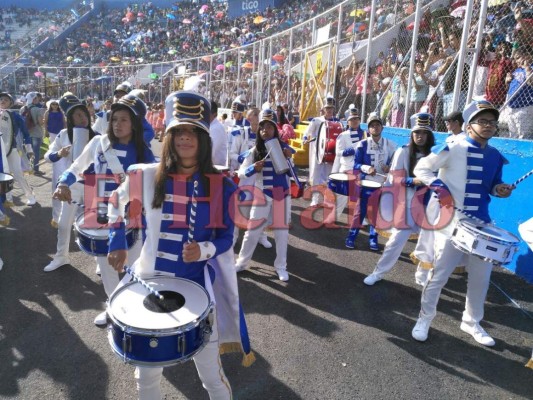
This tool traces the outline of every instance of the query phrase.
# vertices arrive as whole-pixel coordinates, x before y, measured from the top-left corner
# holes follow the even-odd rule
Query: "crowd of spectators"
[[[447,7],[426,12],[421,22],[415,56],[415,69],[412,79],[409,109],[405,105],[408,85],[409,50],[412,42],[412,26],[401,25],[398,37],[394,39],[387,51],[381,52],[370,67],[366,101],[366,112],[378,111],[390,126],[403,126],[405,112],[410,115],[423,107],[435,115],[439,130],[446,131],[443,118],[451,112],[458,61],[458,52],[463,29],[463,15],[467,0],[456,0]],[[504,115],[502,119],[508,123],[508,136],[520,138],[532,138],[533,126],[525,116],[533,112],[533,90],[530,84],[533,36],[533,7],[530,1],[519,1],[495,5],[488,9],[483,41],[475,74],[475,81],[472,91],[474,97],[483,97],[492,102],[498,107],[503,107]],[[342,70],[340,76],[340,87],[341,103],[352,103],[361,108],[362,102],[365,62],[353,59],[351,64]],[[460,86],[458,109],[462,109],[467,96],[473,51],[466,54]],[[471,27],[477,27],[480,12],[479,2],[475,2]],[[475,48],[477,29],[472,29],[467,45],[470,50]]]
[[[0,50],[2,53],[0,60],[2,62],[17,58],[25,52],[29,51],[48,37],[55,37],[67,27],[76,21],[79,17],[89,10],[93,5],[85,0],[81,0],[78,4],[74,4],[72,9],[42,10],[38,10],[34,8],[24,8],[15,6],[5,7],[0,7]],[[22,31],[21,37],[15,38],[15,33]]]
[[[332,0],[322,2],[302,1],[287,1],[280,10],[270,8],[234,19],[227,17],[227,3],[180,2],[169,8],[160,8],[152,3],[134,4],[124,9],[104,9],[62,41],[54,41],[49,49],[35,55],[37,65],[58,65],[57,77],[70,83],[67,89],[78,93],[105,98],[111,93],[114,84],[135,76],[135,65],[169,62],[197,57],[184,65],[187,70],[209,72],[210,94],[226,107],[238,94],[252,100],[258,84],[253,75],[256,69],[237,68],[247,63],[257,66],[261,59],[258,51],[252,52],[251,47],[230,51],[306,21],[337,3]],[[459,45],[463,28],[463,18],[466,0],[452,0],[449,7],[426,10],[420,25],[412,79],[409,107],[406,102],[409,79],[408,71],[413,24],[402,23],[398,33],[386,51],[381,51],[371,65],[365,93],[365,61],[354,59],[337,74],[335,93],[342,108],[352,103],[361,108],[365,96],[367,113],[378,110],[391,126],[402,126],[405,117],[424,108],[435,114],[439,129],[444,130],[443,117],[452,111]],[[498,106],[508,105],[512,109],[526,108],[514,114],[523,115],[533,103],[533,97],[524,83],[531,69],[528,64],[533,36],[533,10],[530,1],[510,2],[489,7],[483,44],[476,73],[474,96],[483,96]],[[275,105],[287,102],[295,112],[302,93],[301,75],[293,70],[289,78],[287,63],[289,55],[289,35],[276,37],[272,42],[277,59],[268,66],[268,81],[262,81],[262,98]],[[344,7],[341,22],[341,42],[365,40],[368,36],[370,6],[363,3],[355,9]],[[373,37],[414,12],[414,2],[383,0],[378,2]],[[175,83],[162,71],[150,82],[137,83],[143,88],[157,95],[161,87],[174,87]],[[312,44],[311,24],[304,24],[293,36],[293,49],[305,49]],[[463,106],[468,91],[471,57],[470,52],[463,67],[458,109]],[[331,37],[337,30],[338,13],[329,13],[316,20],[317,28],[331,23]],[[480,2],[475,0],[472,27],[477,26]],[[304,51],[290,54],[293,66],[302,60]],[[511,130],[520,131],[523,121],[510,122]],[[476,29],[472,29],[468,47],[474,48]],[[81,69],[83,65],[100,66],[101,70]],[[105,78],[106,72],[112,72],[113,80]],[[66,68],[79,65],[80,69]],[[519,131],[516,136],[525,137]],[[310,78],[308,85],[314,84]]]

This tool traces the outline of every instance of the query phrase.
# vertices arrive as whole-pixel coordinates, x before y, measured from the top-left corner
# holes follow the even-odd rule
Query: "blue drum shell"
[[[206,328],[207,323],[205,319],[196,326],[184,331],[164,332],[156,332],[137,330],[134,331],[127,328],[122,327],[112,319],[109,325],[109,340],[114,352],[122,358],[126,362],[130,364],[149,367],[161,367],[173,365],[184,362],[190,359],[200,351],[206,345],[209,340],[210,334],[210,328]]]

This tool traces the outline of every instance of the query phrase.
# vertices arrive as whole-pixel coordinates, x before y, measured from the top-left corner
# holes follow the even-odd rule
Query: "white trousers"
[[[58,220],[58,232],[55,258],[60,257],[68,257],[72,228],[76,219],[76,216],[84,210],[75,204],[70,204],[67,202],[61,202],[61,209]],[[70,187],[72,199],[73,200],[81,204],[83,203],[83,184],[75,183]]]
[[[391,228],[391,234],[385,246],[383,253],[374,270],[374,274],[382,276],[393,268],[401,254],[401,253],[411,234],[417,233],[418,229],[401,229]]]
[[[252,257],[262,232],[266,226],[272,224],[273,219],[273,215],[280,215],[279,213],[284,211],[284,224],[288,224],[290,216],[291,200],[289,195],[281,200],[275,200],[265,195],[265,205],[253,205],[250,212],[250,224],[258,223],[256,221],[264,219],[265,221],[259,226],[254,228],[248,229],[245,233],[240,251],[236,263],[237,268],[247,267]],[[288,228],[280,228],[274,227],[273,229],[276,248],[276,258],[274,262],[274,267],[278,270],[286,270],[287,266],[287,257],[288,239],[289,235]],[[278,226],[280,221],[275,221]]]
[[[430,319],[435,318],[438,301],[442,290],[457,265],[467,265],[468,277],[465,309],[463,313],[462,321],[471,325],[478,323],[483,319],[484,313],[484,304],[490,281],[490,277],[493,265],[475,256],[464,253],[456,249],[449,239],[443,241],[439,240],[440,235],[436,234],[436,239],[439,243],[435,250],[435,265],[429,274],[429,278],[422,292],[421,307],[420,317]]]
[[[193,358],[200,378],[204,387],[208,392],[210,400],[230,400],[232,397],[231,387],[224,373],[219,354],[218,329],[215,314],[213,330],[208,344]],[[162,396],[161,389],[161,380],[163,371],[162,367],[153,368],[143,367],[136,367],[135,371],[139,400],[161,400]]]
[[[32,189],[27,182],[22,171],[21,158],[19,154],[17,149],[15,147],[7,158],[8,163],[10,171],[14,178],[15,182],[19,184],[27,198],[33,195]],[[6,197],[8,201],[12,201],[12,194],[7,192]]]

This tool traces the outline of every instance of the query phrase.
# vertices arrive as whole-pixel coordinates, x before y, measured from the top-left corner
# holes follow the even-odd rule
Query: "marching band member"
[[[410,254],[411,259],[417,266],[417,270],[415,274],[415,282],[421,286],[425,285],[430,270],[433,266],[434,258],[434,230],[421,228],[419,236],[414,251]],[[461,112],[457,111],[453,111],[444,118],[447,128],[450,133],[446,139],[446,143],[450,144],[467,137],[463,130],[464,119]],[[439,213],[438,202],[432,202],[426,209],[426,213],[430,224],[434,225]]]
[[[533,218],[531,218],[519,225],[518,230],[522,238],[533,252]],[[531,358],[527,363],[526,367],[533,369],[533,352]]]
[[[385,181],[383,175],[388,173],[390,169],[390,163],[397,146],[393,141],[382,137],[383,123],[380,117],[376,114],[370,114],[368,121],[368,127],[369,137],[359,142],[355,149],[354,160],[354,174],[362,176],[362,179],[369,180],[381,184]],[[367,205],[370,195],[374,192],[375,188],[360,187],[359,198],[355,206],[353,219],[345,244],[347,248],[355,249],[355,241],[367,213]],[[370,225],[369,236],[369,246],[370,250],[375,251],[379,250],[378,243],[378,238],[374,226]]]
[[[132,85],[126,81],[116,86],[113,98],[113,103],[118,102],[124,95],[130,94],[144,102],[145,90],[137,89],[133,89]],[[92,127],[94,131],[105,136],[109,125],[110,117],[110,111],[101,111],[96,114],[96,120]],[[142,119],[143,131],[143,139],[150,149],[151,146],[151,142],[156,135],[152,126],[144,115]]]
[[[109,119],[110,111],[101,111],[96,114],[96,119],[92,127],[93,131],[99,134],[105,135],[107,132],[109,124]],[[116,103],[122,97],[128,94],[132,90],[132,86],[129,82],[125,81],[117,86],[114,91],[113,98],[113,103]]]
[[[335,115],[335,99],[329,95],[325,100],[322,110],[324,115],[319,117],[313,118],[303,137],[304,144],[309,144],[309,182],[311,186],[323,185],[327,183],[329,175],[332,169],[332,164],[326,163],[318,164],[316,158],[317,150],[317,140],[320,127],[324,121],[338,122],[340,120]],[[318,205],[320,201],[320,193],[316,190],[312,195],[310,206],[313,207]]]
[[[122,180],[125,176],[125,172],[130,165],[138,163],[151,163],[155,161],[153,154],[144,141],[143,136],[142,119],[146,112],[146,107],[143,101],[132,95],[126,95],[111,105],[110,122],[107,135],[97,135],[91,140],[72,164],[61,176],[56,190],[53,197],[70,203],[72,199],[72,194],[70,188],[89,167],[97,175],[109,177],[105,181],[103,197],[108,199],[110,192],[118,187],[115,179],[110,179],[111,176],[117,176]],[[108,264],[106,256],[97,256],[96,261],[100,271],[105,291],[109,297],[119,282],[118,275]],[[57,260],[54,256],[54,261],[47,266],[45,271],[51,271],[63,265],[66,260],[62,257]],[[95,325],[104,325],[106,321],[106,315],[103,311],[94,320]],[[92,199],[85,198],[85,208],[97,208]],[[131,248],[131,253],[137,252],[140,245]]]
[[[140,257],[132,266],[141,276],[158,272],[192,280],[205,288],[214,300],[212,283],[215,279],[213,269],[205,264],[210,260],[232,248],[234,223],[230,215],[231,199],[236,185],[230,180],[219,175],[211,161],[211,143],[209,135],[210,115],[210,104],[208,100],[192,91],[172,92],[174,116],[169,122],[163,142],[161,163],[132,167],[130,175],[115,193],[118,207],[109,206],[110,221],[115,227],[110,234],[110,252],[108,256],[109,263],[118,271],[122,271],[127,259],[124,221],[124,207],[133,197],[129,185],[133,177],[141,175],[143,191],[137,198],[141,198],[146,214],[146,237]],[[207,345],[193,358],[200,378],[211,399],[232,399],[231,388],[222,368],[219,353],[219,333],[216,315],[210,340]],[[161,399],[160,385],[163,368],[136,367],[135,378],[140,399]],[[192,199],[194,188],[193,182],[197,182],[197,208],[193,211]],[[220,216],[219,222],[213,224],[210,218],[214,215]],[[215,186],[212,180],[217,174],[220,178]],[[192,233],[194,239],[189,243],[186,238]]]
[[[227,166],[228,164],[227,156],[228,154],[228,148],[227,150],[228,140],[226,130],[217,118],[218,114],[218,105],[215,101],[211,101],[210,106],[211,106],[210,127],[210,135],[212,142],[212,160],[214,165]]]
[[[66,115],[67,125],[66,129],[61,130],[44,155],[44,159],[53,163],[52,170],[52,195],[55,191],[57,182],[62,174],[82,152],[87,143],[93,138],[95,134],[90,125],[91,120],[89,111],[76,96],[67,92],[59,101],[62,112]],[[68,264],[68,251],[72,226],[78,209],[77,205],[59,201],[58,199],[52,199],[52,217],[51,226],[59,229],[56,255],[51,263],[45,267],[44,271],[48,272],[64,264]],[[83,196],[83,183],[75,183],[72,190],[75,194],[74,199],[81,203]],[[58,226],[61,217],[61,227]]]
[[[8,111],[14,105],[14,101],[11,95],[2,91],[0,94],[0,119],[2,119],[2,123],[11,123],[11,129],[6,129],[3,136],[4,145],[6,146],[5,151],[10,172],[13,176],[15,182],[19,184],[26,196],[26,205],[36,205],[36,200],[32,190],[25,178],[22,169],[21,158],[17,147],[19,143],[24,143],[24,152],[30,159],[33,155],[33,151],[31,138],[26,126],[25,121],[19,113]],[[6,206],[10,206],[13,204],[12,199],[12,194],[6,195]]]
[[[244,118],[245,106],[241,101],[240,97],[237,97],[232,104],[232,116],[235,124],[229,130],[230,134],[228,135],[229,163],[230,171],[235,173],[239,170],[240,164],[238,159],[239,155],[253,146],[255,142],[255,132],[250,131],[250,122],[248,119]]]
[[[392,193],[399,194],[393,210],[405,210],[405,218],[394,211],[393,224],[390,236],[386,244],[382,255],[373,272],[364,279],[364,283],[370,286],[381,280],[386,273],[391,270],[398,259],[404,246],[411,236],[418,233],[420,229],[414,220],[411,210],[417,207],[424,207],[424,201],[414,200],[417,190],[425,186],[418,178],[414,177],[413,170],[419,160],[428,155],[435,143],[433,132],[434,126],[434,119],[431,114],[419,113],[411,116],[411,131],[409,144],[398,149],[394,154],[385,186],[402,185],[406,187],[405,191],[401,189]],[[383,202],[388,194],[383,194],[381,201]],[[407,226],[399,228],[395,226],[406,224]],[[420,192],[422,197],[428,192]],[[399,217],[403,221],[396,221]]]
[[[337,137],[336,144],[336,157],[332,169],[332,173],[353,171],[355,150],[357,143],[366,138],[366,133],[360,126],[361,118],[358,109],[354,107],[348,110],[348,115],[347,119],[348,129],[343,132]],[[348,196],[336,194],[336,213],[337,219],[339,219],[347,204],[348,200]]]
[[[277,174],[274,169],[271,155],[267,151],[265,143],[270,140],[279,140],[284,157],[291,158],[293,150],[279,139],[279,133],[274,118],[274,110],[262,110],[259,125],[259,134],[257,135],[255,147],[242,156],[246,157],[239,170],[240,178],[255,176],[255,185],[257,189],[262,190],[264,198],[254,193],[254,202],[250,211],[249,226],[244,236],[240,252],[236,262],[237,272],[249,268],[249,264],[264,227],[274,223],[274,235],[276,247],[276,257],[274,265],[280,281],[289,281],[287,270],[288,224],[290,216],[291,202],[289,189],[290,185],[288,174]],[[274,221],[276,215],[283,215],[284,221]],[[276,214],[276,209],[284,211]],[[258,227],[258,221],[263,221]]]
[[[502,170],[507,161],[497,150],[487,144],[497,131],[499,111],[486,100],[476,100],[469,104],[462,113],[466,124],[467,138],[452,144],[444,144],[433,149],[431,154],[419,161],[414,171],[416,177],[436,192],[439,202],[445,206],[453,205],[488,224],[491,220],[488,210],[490,195],[505,198],[510,196],[514,186],[502,183]],[[443,207],[441,209],[439,225],[444,227],[435,231],[435,257],[434,268],[430,271],[429,278],[422,292],[421,309],[417,322],[412,331],[413,339],[420,341],[427,340],[429,328],[436,313],[437,305],[441,291],[454,269],[458,265],[467,265],[468,276],[465,310],[462,317],[461,330],[471,335],[479,343],[486,346],[494,346],[495,341],[480,325],[484,312],[484,303],[488,288],[493,264],[470,254],[465,253],[455,248],[450,239],[458,220],[465,217],[462,213],[454,213],[452,222],[444,224],[446,217]],[[438,200],[431,198],[430,203]],[[438,169],[438,176],[433,175]]]
[[[258,108],[251,108],[246,115],[246,120],[250,126],[245,126],[231,131],[230,135],[234,135],[230,152],[230,158],[233,166],[236,166],[235,173],[239,170],[241,164],[244,160],[248,150],[252,149],[255,145],[259,129],[259,116],[260,112]],[[240,176],[238,187],[254,186],[255,177]],[[272,248],[272,246],[263,228],[259,241],[259,243],[266,249]],[[245,218],[249,218],[250,208],[242,206],[241,210]],[[234,235],[234,244],[238,239],[239,229],[236,225]],[[244,200],[252,200],[252,194],[248,192],[244,192],[245,196]],[[233,162],[237,159],[237,163]]]
[[[9,168],[5,152],[5,148],[2,137],[4,133],[0,132],[0,173],[9,173]],[[6,195],[0,195],[0,225],[4,226],[8,226],[10,222],[9,217],[5,214],[5,210],[3,204],[3,200]],[[0,256],[0,270],[2,270],[4,263]]]

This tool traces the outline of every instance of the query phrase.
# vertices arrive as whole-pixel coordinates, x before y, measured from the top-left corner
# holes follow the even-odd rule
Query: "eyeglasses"
[[[486,127],[498,127],[498,121],[496,120],[492,120],[481,119],[474,121],[470,122],[470,124],[474,124],[479,125]]]

